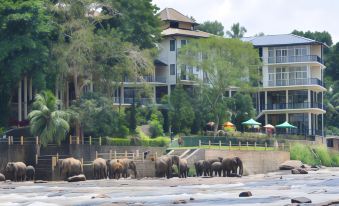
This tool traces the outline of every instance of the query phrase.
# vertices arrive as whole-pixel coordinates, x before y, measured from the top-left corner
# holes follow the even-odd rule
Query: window
[[[181,47],[185,46],[187,43],[187,41],[185,40],[181,40]]]
[[[175,40],[170,40],[170,51],[175,51]]]
[[[170,64],[170,75],[175,75],[176,71],[175,73],[175,64]]]
[[[170,22],[170,27],[173,28],[178,28],[179,27],[179,23],[177,22]]]

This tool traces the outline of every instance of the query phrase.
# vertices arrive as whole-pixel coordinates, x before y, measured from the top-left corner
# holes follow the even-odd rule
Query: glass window
[[[170,75],[175,75],[175,64],[170,64]]]
[[[170,51],[175,51],[175,40],[170,40]]]

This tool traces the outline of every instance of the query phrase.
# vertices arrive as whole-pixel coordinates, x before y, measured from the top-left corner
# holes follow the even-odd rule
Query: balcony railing
[[[131,83],[136,82],[154,82],[167,83],[167,77],[155,76],[157,77],[151,76],[145,76],[138,78],[135,80],[130,79],[126,77],[125,80],[125,82],[133,82]]]
[[[118,104],[122,103],[120,104],[133,104],[133,102],[136,104],[147,105],[152,104],[154,103],[154,99],[150,98],[122,98],[124,99],[117,97],[113,97],[113,99],[114,103]]]
[[[289,63],[306,62],[318,62],[322,64],[323,64],[323,59],[316,55],[306,55],[304,56],[284,56],[268,57],[267,62],[270,64],[285,63]]]
[[[308,78],[304,79],[286,79],[282,80],[268,81],[268,86],[272,87],[273,86],[287,86],[304,85],[319,85],[325,87],[325,85],[320,79],[314,78]]]
[[[261,105],[260,111],[265,110],[272,110],[289,109],[299,109],[312,108],[316,108],[323,109],[323,104],[319,103],[311,102],[303,102],[301,103],[283,103],[271,104]]]

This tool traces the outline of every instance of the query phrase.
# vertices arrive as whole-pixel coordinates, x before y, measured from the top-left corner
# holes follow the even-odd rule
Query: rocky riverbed
[[[198,206],[213,205],[283,205],[291,204],[291,198],[300,197],[306,197],[312,200],[312,203],[320,203],[339,199],[339,169],[335,168],[325,168],[318,171],[312,171],[304,175],[292,175],[290,171],[282,171],[273,173],[247,176],[240,178],[225,178],[221,177],[207,178],[202,177],[197,179],[193,177],[185,179],[174,178],[170,179],[159,179],[147,178],[138,180],[130,179],[89,181],[72,183],[64,182],[52,182],[36,184],[32,182],[16,183],[12,182],[0,183],[0,205],[30,205],[34,206],[45,205],[49,206],[60,205],[166,205],[181,204]],[[249,197],[239,197],[239,192],[250,191],[253,196]]]

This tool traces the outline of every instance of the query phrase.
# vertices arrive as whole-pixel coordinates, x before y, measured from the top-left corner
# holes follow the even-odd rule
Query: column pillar
[[[311,113],[308,113],[308,128],[309,126],[308,131],[308,135],[310,135],[312,130],[312,122]]]
[[[153,103],[156,104],[156,86],[154,86],[153,89]]]
[[[269,124],[268,123],[268,116],[265,112],[265,125]]]
[[[121,87],[120,96],[121,100],[121,104],[124,104],[124,88],[122,84]]]
[[[308,88],[308,108],[311,108],[311,92]]]
[[[321,119],[322,117],[322,122],[321,126],[322,136],[323,138],[325,136],[324,129],[324,114],[320,114],[322,115]]]
[[[30,78],[29,85],[29,90],[28,94],[30,102],[33,98],[32,91],[32,81],[33,83],[32,78]]]
[[[229,95],[227,96],[232,97],[232,93],[231,89],[228,91]]]
[[[267,104],[268,106],[267,99],[267,91],[265,91],[265,107],[264,107],[266,111],[267,109]]]
[[[18,121],[22,121],[22,83],[20,79],[18,87]]]
[[[289,101],[289,95],[288,97],[289,93],[288,95],[289,92],[290,91],[286,90],[286,109],[289,109],[290,108]]]
[[[167,85],[168,92],[168,96],[170,96],[171,92],[171,85],[169,85],[171,84]]]
[[[27,76],[25,76],[24,79],[24,119],[27,119],[28,110],[27,108],[28,96],[27,89],[28,91],[27,82]]]

